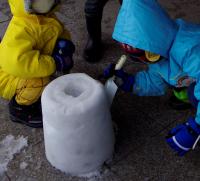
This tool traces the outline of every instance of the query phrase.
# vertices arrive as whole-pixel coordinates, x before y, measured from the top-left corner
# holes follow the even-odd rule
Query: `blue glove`
[[[56,66],[56,70],[60,72],[66,72],[70,70],[73,66],[74,62],[73,61],[73,54],[75,50],[75,47],[73,43],[69,40],[59,39],[56,44],[52,55],[55,61]]]
[[[103,77],[107,79],[113,77],[115,74],[115,64],[111,63],[113,64],[109,64],[104,70],[103,73]]]
[[[127,73],[122,70],[124,69],[116,70],[115,69],[115,64],[110,64],[104,71],[103,75],[105,78],[109,78],[113,76],[116,76],[115,81],[115,82],[121,90],[125,91],[126,92],[132,92],[132,89],[135,81],[135,77],[134,76]]]
[[[64,57],[68,56],[72,57],[75,51],[75,47],[73,43],[72,42],[72,41],[64,39],[58,39],[55,46],[54,51],[54,53],[58,54],[59,52],[59,54],[64,56]]]
[[[196,145],[200,138],[200,125],[197,124],[193,118],[189,118],[186,123],[179,125],[172,129],[169,133],[166,139],[166,141],[172,149],[176,151],[177,152],[179,156],[183,156],[189,151],[192,149],[194,149]]]
[[[55,61],[56,67],[56,71],[60,72],[64,72],[62,73],[70,71],[74,64],[72,57],[64,57],[58,54],[54,54],[53,57]]]

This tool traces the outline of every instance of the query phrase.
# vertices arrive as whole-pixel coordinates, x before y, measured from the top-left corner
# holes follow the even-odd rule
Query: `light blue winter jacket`
[[[199,81],[200,73],[200,25],[196,25],[182,21],[184,20],[172,20],[159,4],[156,0],[123,0],[123,4],[120,10],[113,34],[113,38],[118,41],[129,45],[138,48],[162,55],[165,58],[154,64],[150,64],[148,70],[139,72],[135,75],[135,83],[133,87],[133,92],[140,96],[157,96],[165,94],[166,91],[169,86],[182,87],[188,86],[195,81],[196,85],[194,90],[194,94],[197,100],[200,100],[200,79]],[[197,110],[196,121],[200,124],[200,103]]]

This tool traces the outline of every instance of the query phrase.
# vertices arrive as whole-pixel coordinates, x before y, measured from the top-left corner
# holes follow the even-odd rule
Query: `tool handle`
[[[115,67],[115,70],[120,70],[123,66],[125,63],[127,58],[126,55],[122,55],[118,61]]]

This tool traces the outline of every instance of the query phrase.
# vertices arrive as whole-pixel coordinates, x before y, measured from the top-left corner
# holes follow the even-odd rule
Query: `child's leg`
[[[85,11],[86,25],[88,33],[88,38],[84,51],[84,57],[87,61],[91,62],[95,62],[98,61],[101,57],[101,53],[102,49],[101,44],[101,24],[103,9],[108,0],[87,0],[85,4]]]
[[[85,11],[86,25],[88,33],[88,38],[84,51],[84,58],[89,62],[96,62],[100,60],[102,52],[101,37],[101,23],[103,11],[105,4],[109,1],[107,0],[87,0],[85,4]],[[120,4],[122,3],[122,0],[119,0]]]
[[[41,95],[43,91],[43,90],[50,81],[48,76],[44,78],[40,78],[28,79],[27,80],[23,79],[20,80],[17,88],[16,93],[15,99],[18,104],[23,105],[31,105],[36,102],[37,102]]]
[[[12,98],[12,99],[9,104],[9,107],[10,117],[12,121],[22,123],[27,125],[31,127],[42,127],[42,120],[41,105],[40,98],[44,88],[50,81],[48,77],[46,78],[37,78],[25,80],[26,79],[21,79],[19,82],[16,93],[16,96]]]

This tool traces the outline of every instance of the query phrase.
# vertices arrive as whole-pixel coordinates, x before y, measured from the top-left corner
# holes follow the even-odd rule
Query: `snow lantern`
[[[104,86],[100,83],[87,75],[82,73],[75,73],[73,74],[69,74],[58,78],[51,82],[45,89],[42,95],[42,102],[43,122],[46,157],[51,164],[62,171],[74,175],[88,174],[96,171],[101,167],[103,163],[111,159],[114,148],[114,135],[108,101],[105,93]]]

